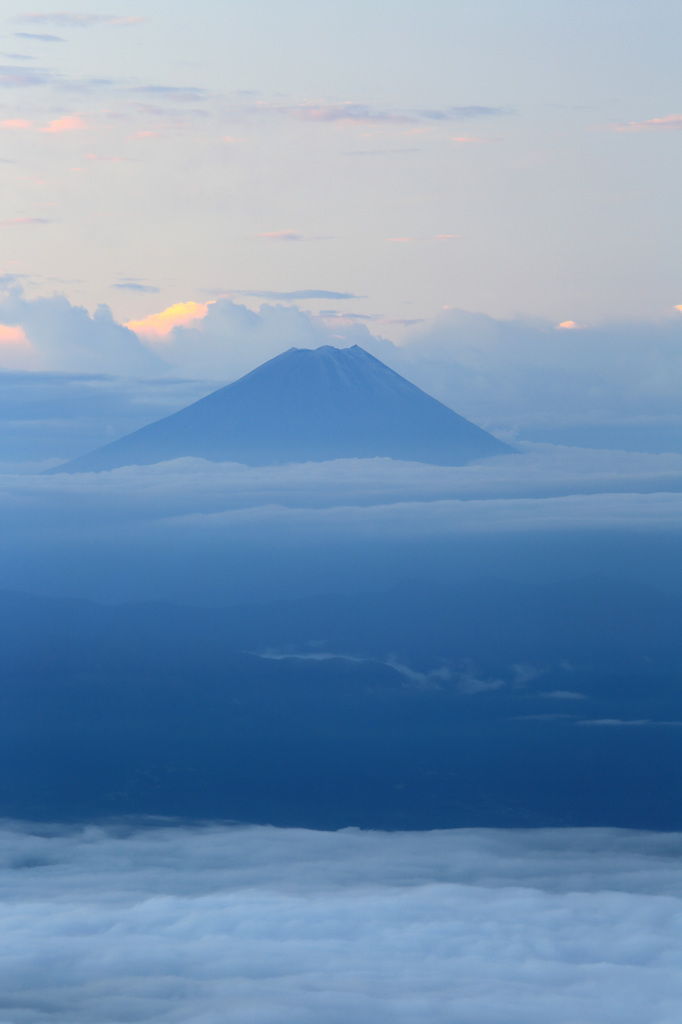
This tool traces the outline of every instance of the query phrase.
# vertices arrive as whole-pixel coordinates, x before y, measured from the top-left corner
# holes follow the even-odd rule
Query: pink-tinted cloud
[[[298,242],[303,240],[302,234],[296,231],[290,230],[281,230],[283,231],[278,231],[262,233],[255,236],[256,238],[268,241],[287,242]]]
[[[682,114],[673,114],[665,117],[639,121],[634,121],[622,123],[616,123],[605,126],[610,130],[620,132],[661,132],[682,130]]]
[[[0,346],[26,346],[30,344],[22,327],[0,324]]]
[[[80,115],[66,115],[64,117],[54,120],[46,127],[39,129],[41,132],[54,134],[74,131],[78,131],[87,129],[87,125]]]
[[[124,325],[143,338],[151,341],[167,337],[176,326],[184,326],[194,321],[204,318],[207,314],[210,303],[204,304],[189,301],[184,303],[177,303],[156,314],[151,314],[141,320],[131,320]]]
[[[30,130],[44,133],[55,134],[59,134],[67,132],[85,130],[88,126],[80,114],[66,115],[52,121],[45,127],[40,127],[36,126],[29,120],[18,118],[11,118],[0,121],[0,128],[11,130]]]
[[[568,320],[558,324],[556,329],[571,330],[577,330],[582,329],[583,326],[572,320]]]

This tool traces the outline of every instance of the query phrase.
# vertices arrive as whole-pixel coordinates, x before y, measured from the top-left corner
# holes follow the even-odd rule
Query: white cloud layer
[[[682,996],[679,920],[682,912],[682,837],[611,830],[469,830],[422,833],[313,832],[256,827],[125,829],[30,829],[8,823],[2,833],[0,1019],[17,1024],[134,1021],[283,1024],[404,1022],[522,1024],[677,1024]]]
[[[151,466],[133,466],[102,473],[35,475],[5,472],[0,500],[0,517],[17,517],[4,522],[27,526],[48,511],[51,525],[67,524],[74,514],[97,528],[114,521],[120,524],[230,514],[236,523],[244,512],[248,519],[258,508],[266,518],[301,511],[307,521],[365,522],[374,519],[413,522],[417,532],[440,521],[449,532],[464,528],[485,528],[490,518],[509,528],[527,518],[530,526],[538,525],[546,517],[569,526],[585,521],[657,521],[677,516],[682,496],[682,455],[595,451],[522,443],[517,454],[484,460],[461,467],[444,467],[382,459],[350,460],[268,467],[254,467],[186,458]]]

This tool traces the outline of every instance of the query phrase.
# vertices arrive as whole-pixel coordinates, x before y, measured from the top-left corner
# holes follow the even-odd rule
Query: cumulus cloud
[[[522,319],[504,320],[448,309],[432,321],[402,320],[408,331],[399,346],[369,332],[367,324],[381,326],[381,318],[326,309],[315,316],[292,305],[264,304],[257,313],[226,297],[204,302],[189,299],[120,325],[102,307],[93,317],[61,298],[29,300],[21,296],[17,282],[6,281],[6,299],[0,303],[0,324],[22,327],[31,345],[23,363],[0,347],[0,365],[76,372],[167,373],[228,383],[288,348],[357,344],[466,417],[512,441],[518,438],[594,448],[631,448],[654,451],[682,450],[682,415],[679,410],[679,394],[682,389],[682,321],[673,309],[671,318],[649,323],[607,323],[595,326]],[[311,289],[281,293],[252,291],[240,293],[288,300],[329,297],[348,299],[351,293]],[[50,223],[46,218],[18,217],[5,222],[6,229]],[[154,287],[132,278],[123,278],[113,287],[144,292]],[[66,321],[81,325],[73,334],[65,330]]]
[[[28,300],[15,283],[10,280],[0,292],[0,323],[6,328],[20,329],[27,340],[19,355],[7,345],[0,345],[0,367],[33,370],[65,370],[100,373],[146,374],[159,373],[164,364],[146,347],[141,344],[135,333],[115,322],[107,306],[100,305],[92,316],[84,308],[71,305],[64,296]]]
[[[673,1020],[682,995],[678,928],[681,837],[611,830],[470,830],[418,833],[313,832],[250,827],[65,829],[7,824],[3,831],[0,891],[7,908],[0,926],[0,947],[7,951],[1,975],[2,1007],[8,1018],[31,1024],[122,1019],[166,1021],[221,1019],[229,1005],[231,1021],[335,1022],[476,1020],[482,1024],[504,1024],[512,1017],[530,1024],[648,1024]]]
[[[682,322],[676,315],[656,322],[607,323],[575,329],[559,329],[548,321],[521,319],[503,320],[450,308],[422,326],[417,326],[399,347],[374,338],[370,350],[404,375],[464,415],[494,430],[503,427],[515,431],[536,428],[582,425],[595,428],[608,423],[624,428],[620,434],[627,442],[628,430],[653,431],[658,424],[679,424],[679,396],[682,385]]]
[[[125,326],[147,340],[161,338],[171,333],[175,327],[182,326],[204,318],[208,311],[208,305],[189,301],[174,304],[159,313],[151,314],[141,319],[128,321]]]
[[[187,303],[158,314],[163,325],[171,324],[171,329],[160,337],[149,332],[146,336],[156,353],[177,372],[225,381],[233,379],[291,347],[314,348],[324,344],[342,345],[366,344],[371,337],[367,329],[359,325],[346,325],[330,329],[321,319],[311,316],[295,307],[264,304],[257,313],[228,299],[219,299],[205,304]],[[139,325],[157,323],[155,315],[140,322],[129,322],[128,326],[141,333]],[[187,319],[172,323],[176,308]]]

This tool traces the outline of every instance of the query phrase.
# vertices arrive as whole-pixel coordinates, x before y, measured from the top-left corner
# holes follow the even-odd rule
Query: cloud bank
[[[505,574],[524,579],[538,570],[564,577],[604,570],[668,585],[674,562],[670,553],[682,536],[682,456],[582,451],[527,445],[519,453],[462,467],[437,467],[375,459],[255,468],[186,458],[155,466],[125,468],[106,473],[39,475],[5,467],[0,504],[0,587],[49,593],[81,595],[104,600],[161,599],[207,603],[269,599],[279,593],[305,593],[383,586],[404,578],[446,579],[453,572]],[[669,549],[663,561],[648,550],[656,541]],[[98,396],[85,390],[80,397],[85,413]]]
[[[4,344],[0,336],[0,368],[45,371],[68,370],[83,373],[106,373],[149,376],[163,371],[164,365],[149,348],[144,346],[133,332],[114,320],[107,306],[101,304],[92,316],[82,307],[73,306],[64,296],[28,300],[10,278],[0,290],[0,325],[21,330],[26,340],[22,345]]]
[[[396,1022],[469,1020],[482,1024],[575,1024],[673,1024],[682,996],[679,938],[681,837],[601,830],[463,831],[413,833],[312,832],[266,828],[49,829],[8,825],[3,830],[0,888],[5,909],[0,926],[2,1008],[7,1019],[27,1024],[51,1022],[223,1020],[227,1006],[233,1022]]]
[[[679,410],[679,395],[682,390],[682,318],[675,310],[669,319],[647,323],[611,323],[583,327],[568,319],[560,324],[525,320],[498,320],[485,315],[447,309],[430,323],[408,323],[404,340],[399,346],[370,332],[373,317],[329,310],[314,315],[289,304],[264,303],[258,312],[225,297],[205,302],[187,300],[120,325],[103,305],[92,315],[60,296],[28,300],[13,279],[6,277],[0,319],[0,368],[141,376],[182,376],[226,384],[288,348],[359,344],[413,382],[465,416],[509,440],[516,438],[595,448],[626,448],[657,451],[682,450],[682,415]],[[312,290],[277,293],[247,293],[256,297],[291,300],[328,297],[351,301],[351,294]],[[153,286],[123,277],[115,287],[142,292],[153,292]],[[26,342],[19,346],[6,332],[22,330]]]

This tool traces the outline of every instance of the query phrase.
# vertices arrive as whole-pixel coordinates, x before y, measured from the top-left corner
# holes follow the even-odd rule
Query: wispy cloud
[[[423,151],[418,147],[399,147],[397,148],[383,148],[355,150],[348,151],[345,155],[350,156],[374,156],[399,155],[417,153]]]
[[[38,130],[45,133],[58,134],[74,131],[79,131],[87,129],[87,125],[80,115],[68,115],[52,121],[48,125]]]
[[[421,122],[442,122],[474,118],[510,115],[512,111],[504,108],[481,106],[456,106],[440,109],[427,109],[400,111],[377,108],[367,104],[350,102],[336,103],[311,103],[307,102],[291,105],[262,102],[255,105],[255,110],[274,113],[303,121],[323,123],[350,122],[365,124],[411,124]]]
[[[682,130],[682,114],[674,114],[659,118],[653,118],[648,120],[614,123],[604,126],[608,130],[619,132],[664,132]]]
[[[25,38],[45,42],[64,42],[65,40],[61,37],[51,34],[47,34],[24,32],[14,32],[15,37]]]
[[[442,233],[434,236],[423,237],[405,236],[396,236],[387,238],[387,241],[397,243],[410,243],[417,242],[440,241],[448,241],[462,238],[460,234]]]
[[[153,84],[131,86],[129,91],[138,94],[152,96],[162,99],[166,99],[176,102],[193,102],[207,98],[210,94],[204,89],[199,87],[185,86],[172,86]]]
[[[40,69],[2,65],[0,68],[0,87],[11,88],[20,87],[29,87],[42,86],[50,84],[54,81],[54,76],[50,73],[43,69]]]
[[[122,16],[107,14],[95,14],[76,12],[38,12],[17,15],[14,20],[18,22],[40,24],[51,24],[63,27],[88,27],[98,24],[105,24],[117,26],[128,26],[143,22],[147,19],[142,16]]]
[[[28,225],[40,225],[52,223],[49,219],[32,217],[19,217],[4,220],[0,220],[0,226],[4,227]]]
[[[124,290],[142,293],[154,294],[160,291],[158,287],[151,285],[145,284],[135,279],[122,279],[112,285],[111,287],[120,290]]]
[[[85,130],[88,126],[80,114],[66,115],[52,121],[46,126],[42,127],[36,126],[30,121],[25,119],[15,118],[0,121],[0,128],[11,130],[31,130],[43,133],[58,134],[74,131]]]
[[[303,240],[303,235],[299,232],[292,230],[281,230],[279,231],[267,232],[258,234],[252,237],[260,240],[280,242],[299,242]]]
[[[682,726],[682,722],[678,721],[658,721],[647,719],[626,719],[604,718],[606,719],[582,720],[576,724],[584,726],[629,727],[656,726]]]
[[[345,300],[356,299],[361,297],[352,293],[331,291],[318,289],[303,289],[295,291],[279,291],[245,290],[235,291],[230,294],[248,297],[252,297],[276,300],[292,301],[310,299],[324,299]]]

